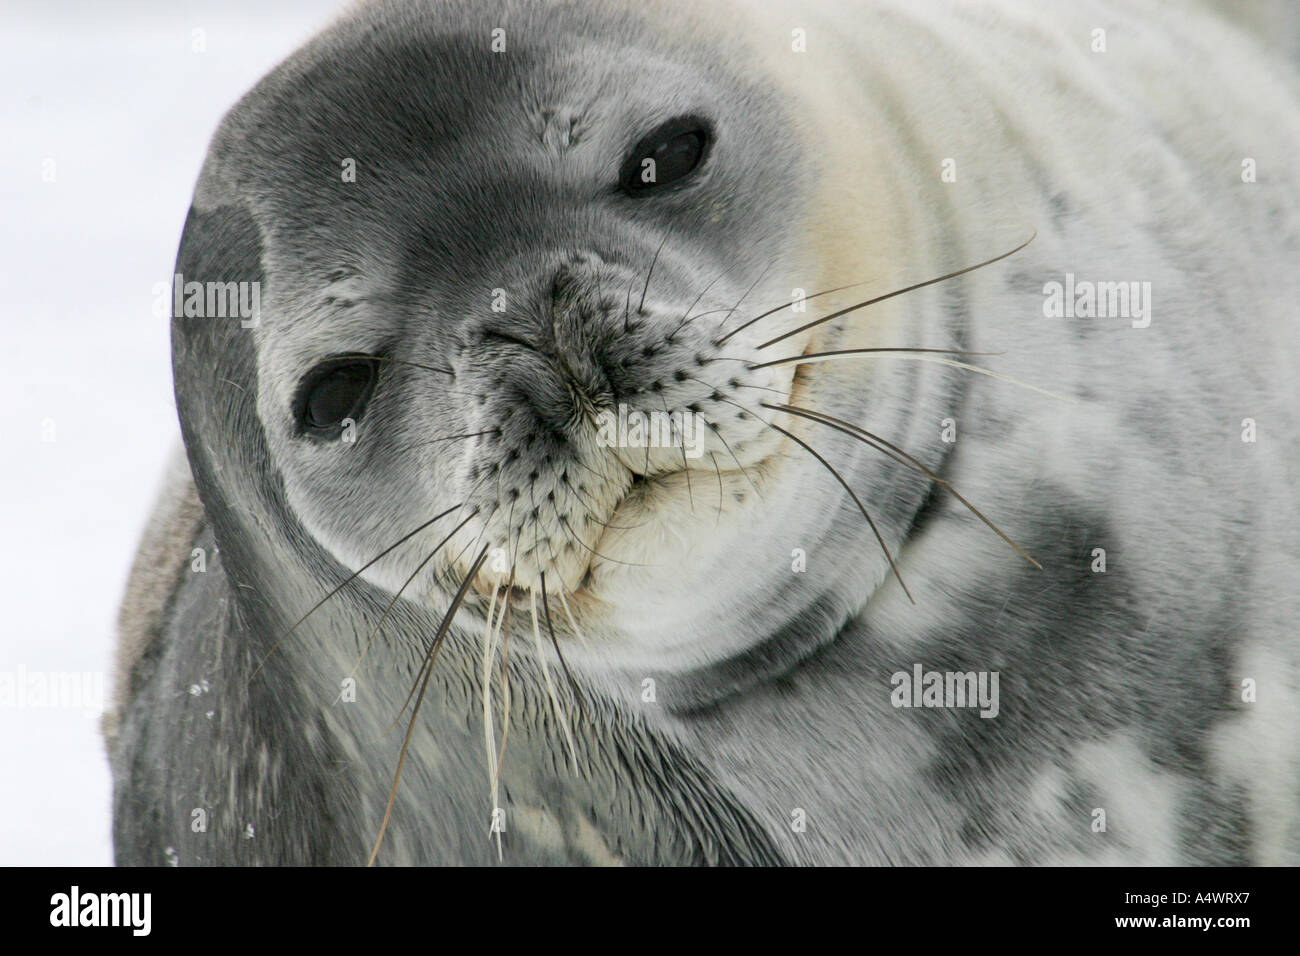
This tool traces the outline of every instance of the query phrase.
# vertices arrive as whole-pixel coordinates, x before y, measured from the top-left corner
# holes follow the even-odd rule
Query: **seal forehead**
[[[199,197],[220,185],[267,210],[261,219],[285,225],[288,233],[325,201],[335,209],[342,201],[350,211],[384,203],[385,189],[413,171],[429,193],[464,193],[508,156],[515,161],[572,153],[569,160],[600,157],[616,168],[618,150],[628,149],[648,126],[686,111],[706,109],[727,121],[746,120],[757,127],[745,130],[750,141],[788,150],[771,86],[730,66],[746,61],[720,38],[707,50],[661,35],[650,20],[607,4],[510,3],[403,3],[362,7],[284,63],[231,111],[215,139]],[[338,165],[348,157],[366,174],[366,188],[346,197],[323,194],[318,185],[339,180]]]
[[[416,290],[498,270],[499,257],[532,246],[582,248],[593,233],[605,234],[606,252],[629,241],[618,232],[669,222],[655,210],[624,208],[611,215],[608,200],[625,156],[648,130],[679,115],[705,115],[716,131],[718,160],[711,165],[717,188],[674,215],[681,235],[716,248],[720,256],[745,260],[776,251],[754,244],[755,235],[778,236],[775,223],[788,220],[800,202],[797,149],[786,134],[784,109],[771,92],[704,61],[698,53],[651,38],[625,17],[556,20],[506,30],[504,51],[493,52],[493,18],[484,15],[473,25],[440,26],[437,18],[404,32],[386,24],[382,33],[343,31],[342,38],[310,47],[254,92],[228,120],[213,149],[213,161],[235,180],[263,230],[264,257],[283,295],[302,301],[343,268],[369,277],[374,288]]]

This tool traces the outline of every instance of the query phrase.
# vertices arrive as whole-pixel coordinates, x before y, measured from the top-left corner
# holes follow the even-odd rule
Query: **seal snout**
[[[747,369],[744,345],[719,343],[720,329],[733,322],[745,287],[733,288],[692,266],[685,255],[662,243],[635,262],[614,262],[588,252],[519,264],[517,273],[531,273],[526,296],[514,299],[508,312],[484,315],[470,339],[458,376],[479,400],[464,432],[491,436],[476,440],[462,474],[463,488],[483,515],[464,534],[501,541],[519,585],[532,586],[544,571],[551,580],[573,590],[615,548],[634,566],[639,542],[635,528],[648,514],[691,512],[705,483],[738,491],[725,505],[742,501],[755,476],[751,468],[770,455],[777,441],[755,417],[756,399],[781,387],[776,373]],[[621,524],[615,518],[622,509],[637,519]]]

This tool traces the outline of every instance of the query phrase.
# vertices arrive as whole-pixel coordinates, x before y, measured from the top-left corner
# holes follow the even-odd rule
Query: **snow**
[[[0,16],[0,321],[6,358],[0,384],[0,601],[0,865],[110,864],[110,779],[94,706],[40,706],[39,697],[6,701],[2,688],[22,675],[29,691],[60,673],[91,674],[77,685],[93,698],[96,684],[109,690],[117,602],[167,454],[179,437],[172,401],[167,321],[154,315],[155,284],[168,281],[191,191],[210,136],[224,111],[257,79],[340,9],[337,0],[98,2],[6,4]]]

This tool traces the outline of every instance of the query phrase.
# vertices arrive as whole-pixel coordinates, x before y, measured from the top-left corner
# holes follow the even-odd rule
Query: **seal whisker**
[[[645,526],[646,521],[633,525],[614,525],[610,523],[613,518],[613,513],[606,519],[600,518],[594,507],[598,509],[598,505],[591,499],[579,497],[574,499],[574,503],[593,521],[600,526],[602,530],[633,531]],[[577,489],[570,483],[561,483],[571,495]]]
[[[543,677],[547,693],[557,720],[563,732],[569,751],[572,771],[577,772],[576,748],[573,741],[568,719],[559,702],[551,676],[549,667],[545,659],[545,652],[541,637],[536,604],[536,591],[531,586],[528,590],[531,615],[532,631],[535,642],[537,663]]]
[[[409,705],[411,705],[411,696],[415,689],[412,684],[411,693],[407,693],[406,699],[402,703],[402,709],[398,710],[398,713],[389,726],[380,736],[385,737],[393,732],[393,728],[397,726],[399,722]],[[453,530],[450,535],[453,535],[473,518],[473,516],[478,514],[478,506],[476,505],[470,515]],[[485,521],[490,518],[497,511],[497,506],[493,505],[493,510],[487,512],[487,519],[484,520],[484,530],[487,526]],[[465,553],[465,549],[461,548],[458,554],[457,553],[450,563],[454,564],[460,560],[460,555]],[[482,483],[482,479],[477,480],[469,491],[472,495],[474,491]],[[446,539],[438,543],[438,549],[447,543]],[[478,538],[482,537],[482,531],[480,531],[477,538],[474,538],[474,544],[477,544]]]
[[[710,458],[712,459],[718,479],[719,495],[717,516],[715,520],[715,527],[719,524],[721,520],[724,497],[724,485],[721,471],[715,452],[710,452]]]
[[[491,510],[484,516],[483,525],[478,533],[472,541],[468,543],[456,554],[451,563],[455,564],[467,551],[471,551],[476,548],[488,529],[488,524],[493,516],[500,508],[499,502],[493,504]]]
[[[935,353],[953,355],[980,356],[997,356],[1007,354],[1003,351],[985,352],[952,349],[917,347],[876,347],[868,348],[836,350],[820,353],[810,353],[806,355],[785,357],[760,363],[753,363],[750,367],[750,371],[799,361],[808,358],[827,356],[879,353]]]
[[[411,582],[420,569],[426,564],[436,551],[445,545],[452,535],[472,519],[474,515],[470,515],[439,544],[432,553],[423,560],[412,575],[404,583],[385,610],[383,615],[371,634],[366,646],[367,650],[384,619],[395,604],[401,593]],[[378,742],[388,735],[397,726],[410,703],[415,691],[414,684],[404,700],[402,705],[392,721],[382,733],[369,743],[373,744]],[[353,671],[355,673],[365,655],[364,650],[362,655]]]
[[[677,334],[688,322],[693,321],[689,315],[707,293],[728,271],[724,269],[712,280],[705,286],[684,312],[682,320],[674,330],[666,337],[666,341],[672,342]],[[707,312],[700,315],[711,314]]]
[[[565,518],[558,511],[552,502],[552,507],[561,523],[569,532],[572,537],[576,541],[592,554],[604,560],[613,562],[624,566],[633,567],[653,567],[653,565],[622,561],[600,553],[591,548],[579,537]]]
[[[830,472],[849,494],[868,523],[884,553],[896,579],[911,603],[915,605],[915,601],[904,581],[876,523],[857,495],[837,469],[810,445],[788,430],[762,418],[751,409],[723,399],[754,416],[757,420],[791,439],[807,451]]]
[[[683,465],[683,472],[686,481],[688,493],[688,502],[691,513],[694,514],[693,495],[690,473],[689,463],[686,455],[685,442],[685,434],[683,428],[682,443],[679,447],[680,448]],[[671,430],[671,411],[664,396],[660,393],[660,398],[664,408],[666,417],[670,424],[670,432]],[[672,437],[670,433],[670,441]]]
[[[726,313],[729,315],[734,313],[734,309],[730,308],[720,308],[702,312],[690,317],[689,320],[682,322],[665,340],[671,342],[683,326],[693,323],[699,319],[711,315]]]
[[[638,306],[638,315],[644,314],[644,306],[646,297],[655,266],[664,246],[669,236],[665,235],[656,251],[649,267]]]
[[[746,321],[735,329],[721,337],[716,344],[720,346],[734,336],[762,319],[793,306],[801,301],[806,301],[864,285],[873,280],[863,280],[858,282],[823,290],[812,295],[805,296],[800,299],[788,301],[766,311]]]
[[[841,309],[775,337],[757,346],[756,349],[760,350],[805,331],[855,311],[891,298],[973,272],[1007,258],[1028,246],[1036,237],[1037,231],[1033,230],[1032,235],[1021,244],[1010,250],[988,259],[941,276],[913,284]]]
[[[738,310],[741,304],[753,290],[766,276],[770,270],[772,265],[771,260],[764,267],[755,280],[748,286],[744,292],[732,307],[727,318],[723,320],[725,322]]]
[[[885,454],[914,471],[930,479],[951,494],[972,513],[1036,568],[1042,571],[1042,565],[1026,552],[949,483],[929,469],[917,459],[893,443],[856,425],[822,412],[786,405],[775,405],[764,402],[763,407],[786,412],[819,422],[851,436]]]
[[[496,758],[495,735],[492,713],[491,663],[494,658],[496,623],[495,612],[498,596],[501,592],[501,584],[494,584],[485,624],[482,654],[481,687],[483,728],[487,767],[489,776],[489,800],[492,807],[496,805],[494,786],[496,778]],[[502,603],[502,617],[509,596],[507,591]]]
[[[727,441],[721,433],[720,427],[710,421],[701,414],[700,418],[722,443],[742,474],[746,479],[760,499],[763,497],[761,492],[737,457]]]
[[[349,676],[354,676],[366,657],[373,641],[390,613],[405,590],[445,544],[475,516],[471,514],[449,532],[415,568],[399,588],[385,608],[369,636],[358,659]]]
[[[540,580],[542,595],[542,605],[550,638],[578,709],[578,716],[585,722],[586,714],[582,695],[578,685],[569,669],[556,636],[551,617],[544,571],[540,576]]]
[[[502,733],[500,748],[490,762],[492,766],[490,793],[493,815],[499,806],[499,780],[504,761],[511,723],[511,690],[509,676],[509,619],[512,603],[510,599],[514,586],[516,567],[512,565],[510,575],[504,595],[502,615],[498,632],[502,646]],[[496,829],[498,860],[502,860],[501,829]]]
[[[426,662],[422,667],[423,677],[418,672],[419,691],[400,753],[384,816],[373,848],[366,866],[373,866],[383,842],[396,798],[402,772],[417,720],[437,658],[455,615],[463,602],[473,580],[488,556],[489,547],[485,545],[470,569],[465,576],[452,602],[443,617],[426,657]]]
[[[495,434],[500,434],[500,428],[493,428],[476,432],[440,437],[403,446],[394,449],[394,453],[399,454],[423,447],[447,441],[461,440]]]
[[[769,391],[784,397],[788,397],[788,390],[778,389],[769,386],[765,386],[749,383],[740,382],[733,386]],[[687,376],[687,378],[712,389],[716,386],[705,381],[692,376]]]
[[[534,491],[534,486],[530,481],[529,488],[530,500],[533,506],[532,517],[533,522],[535,563],[537,571],[541,573],[541,565],[540,542],[538,536],[541,523],[540,510],[537,506]],[[557,563],[557,557],[551,544],[548,533],[547,542],[552,564]],[[550,502],[554,511],[559,514],[552,497]]]
[[[323,597],[305,613],[282,635],[275,641],[249,678],[250,682],[258,675],[268,659],[280,645],[287,638],[310,616],[331,598],[336,595],[377,562],[407,541],[450,513],[465,505],[465,501],[458,505],[454,505],[420,525],[369,560]]]
[[[563,587],[557,594],[571,628],[585,648],[590,646],[583,632],[579,627],[570,609],[565,596]]]
[[[915,349],[897,350],[875,349],[850,349],[793,356],[767,364],[811,364],[852,357],[869,358],[893,358],[903,360],[932,362],[961,369],[994,378],[1047,396],[1071,404],[1078,404],[1077,400],[992,370],[962,362],[930,355],[910,354],[896,354],[901,352],[918,352],[923,350]],[[895,354],[879,354],[893,351]]]

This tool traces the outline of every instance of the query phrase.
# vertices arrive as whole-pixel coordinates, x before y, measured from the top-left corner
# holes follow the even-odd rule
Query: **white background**
[[[0,0],[0,447],[0,672],[97,672],[109,689],[117,602],[167,454],[179,437],[172,397],[167,319],[153,316],[154,285],[169,279],[191,192],[209,139],[224,112],[264,73],[331,18],[339,0],[88,2]],[[96,715],[68,709],[0,706],[0,864],[110,864],[110,779]],[[54,160],[54,182],[43,181],[46,159]],[[202,30],[207,51],[194,50],[195,30]],[[52,422],[54,441],[42,440]]]

